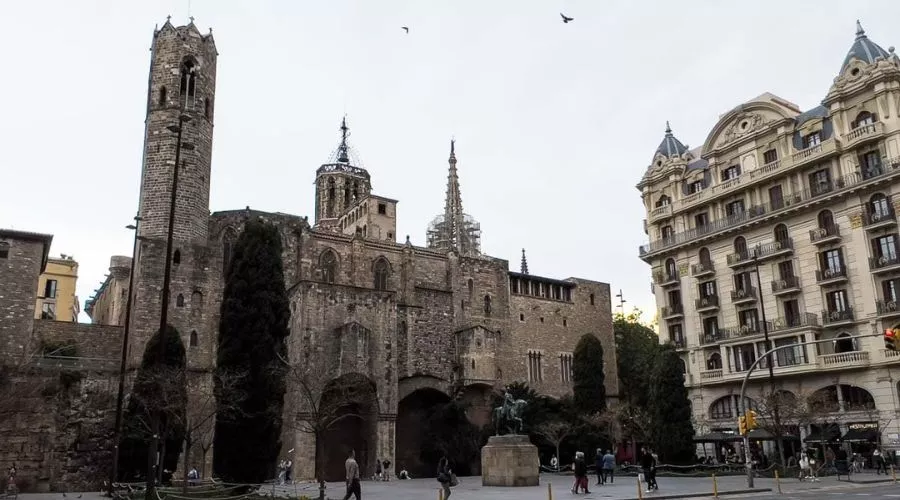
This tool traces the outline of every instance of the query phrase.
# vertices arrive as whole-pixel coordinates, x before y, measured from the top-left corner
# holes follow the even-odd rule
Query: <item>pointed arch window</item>
[[[184,295],[180,294],[177,296],[176,303],[176,307],[184,307],[185,303]]]
[[[189,346],[192,347],[197,347],[198,345],[198,335],[196,330],[194,330],[190,333]]]
[[[190,59],[187,59],[182,63],[181,68],[180,95],[185,98],[192,100],[196,94],[196,81],[197,75],[195,62]]]
[[[377,290],[387,290],[388,286],[389,268],[388,262],[383,257],[376,260],[373,268],[374,274],[374,288]]]
[[[327,250],[320,256],[320,267],[323,281],[327,283],[335,283],[337,271],[337,258],[332,250]]]
[[[485,295],[484,298],[484,314],[489,317],[491,316],[492,308],[492,299],[490,295]]]

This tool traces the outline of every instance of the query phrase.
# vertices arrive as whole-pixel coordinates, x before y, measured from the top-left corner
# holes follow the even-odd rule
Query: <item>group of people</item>
[[[390,481],[390,468],[391,464],[390,460],[385,459],[384,461],[378,460],[376,462],[375,477],[374,475],[373,480],[378,481]]]
[[[614,472],[616,464],[615,457],[609,449],[605,452],[598,447],[595,457],[595,465],[597,477],[597,481],[596,485],[600,486],[605,484],[614,482]],[[573,466],[575,477],[575,482],[572,489],[572,493],[579,493],[581,489],[586,494],[590,493],[588,486],[588,466],[583,452],[577,451]],[[551,461],[552,467],[558,467],[558,463],[555,455]]]
[[[278,469],[278,480],[280,485],[291,484],[292,480],[292,470],[293,464],[290,459],[284,459],[279,462]]]

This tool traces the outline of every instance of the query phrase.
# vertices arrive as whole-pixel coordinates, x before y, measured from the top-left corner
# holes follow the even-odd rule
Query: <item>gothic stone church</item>
[[[328,434],[325,446],[328,479],[342,479],[344,457],[354,448],[365,474],[373,473],[375,459],[388,459],[416,474],[433,474],[433,468],[419,460],[419,436],[414,432],[428,407],[455,398],[470,402],[469,418],[480,425],[490,420],[488,403],[491,393],[510,381],[526,381],[540,393],[559,396],[571,391],[572,352],[581,335],[596,334],[605,346],[606,393],[613,396],[618,392],[608,284],[578,278],[552,279],[528,274],[524,258],[520,272],[511,271],[507,260],[481,254],[479,225],[462,210],[455,152],[451,146],[445,209],[426,230],[427,244],[424,248],[396,238],[397,201],[371,193],[370,173],[357,165],[343,124],[340,144],[329,161],[315,171],[315,223],[301,216],[244,209],[209,214],[209,196],[214,123],[217,51],[211,32],[203,35],[193,23],[175,28],[168,20],[153,36],[140,199],[129,356],[132,368],[138,364],[145,344],[158,325],[175,157],[180,163],[175,207],[170,322],[180,331],[187,349],[193,395],[210,389],[209,375],[214,365],[225,262],[245,220],[262,218],[278,226],[283,240],[283,260],[292,313],[289,342],[291,360],[311,368],[319,395],[331,384],[349,381],[372,393],[373,406],[360,418],[346,418]],[[288,396],[285,409],[284,457],[290,448],[297,478],[313,477],[314,439],[297,430],[296,420],[310,416],[304,402]],[[182,112],[190,119],[181,128],[180,144],[176,131]]]

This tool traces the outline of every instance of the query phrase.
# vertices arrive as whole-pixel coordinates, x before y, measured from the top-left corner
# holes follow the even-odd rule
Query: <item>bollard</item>
[[[715,474],[712,474],[713,486],[713,497],[718,499],[719,495],[718,497],[717,479]]]
[[[639,500],[643,500],[643,492],[640,479],[640,475],[637,478],[637,488],[638,498]]]
[[[783,494],[782,492],[780,480],[780,476],[778,471],[777,468],[774,472],[774,477],[777,490],[778,494]]]
[[[895,469],[893,465],[893,464],[890,465],[893,483],[897,483],[897,478]]]
[[[548,500],[553,500],[552,488],[551,485],[553,484],[548,482]]]
[[[439,489],[438,492],[438,500],[444,500],[443,493],[443,489]]]

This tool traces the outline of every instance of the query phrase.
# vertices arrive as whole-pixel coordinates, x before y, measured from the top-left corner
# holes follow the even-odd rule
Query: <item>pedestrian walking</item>
[[[596,485],[603,485],[605,481],[603,471],[603,459],[604,455],[602,449],[598,448],[595,455],[595,469],[597,477],[597,481]]]
[[[382,470],[382,463],[380,460],[376,460],[376,462],[375,475],[373,479],[376,481],[381,481],[383,477]]]
[[[385,459],[382,464],[383,466],[383,480],[386,481],[390,481],[391,475],[390,473],[391,461],[387,459]]]
[[[292,483],[292,461],[288,458],[285,463],[285,478],[287,483],[290,484]]]
[[[359,469],[358,464],[355,459],[355,451],[351,450],[348,458],[345,462],[346,480],[347,487],[345,496],[343,500],[348,500],[353,494],[357,500],[361,500],[361,493]]]
[[[658,490],[658,485],[656,482],[656,469],[657,463],[654,455],[649,448],[643,448],[641,458],[640,458],[644,476],[647,483],[647,488],[646,492],[649,493],[654,490]]]
[[[453,474],[448,460],[446,457],[442,457],[439,461],[437,472],[437,480],[440,484],[443,490],[443,499],[445,500],[450,497],[451,493],[452,479]]]
[[[585,494],[589,494],[587,474],[587,465],[583,452],[577,451],[574,464],[575,480],[575,486],[573,489],[573,493],[578,493],[578,489],[583,489]]]
[[[612,484],[614,481],[615,457],[612,453],[611,450],[607,450],[605,456],[604,454],[602,463],[603,469],[603,481],[604,483],[608,482]]]
[[[873,453],[873,464],[876,469],[876,476],[882,473],[887,474],[886,466],[886,462],[882,453],[878,448]]]

